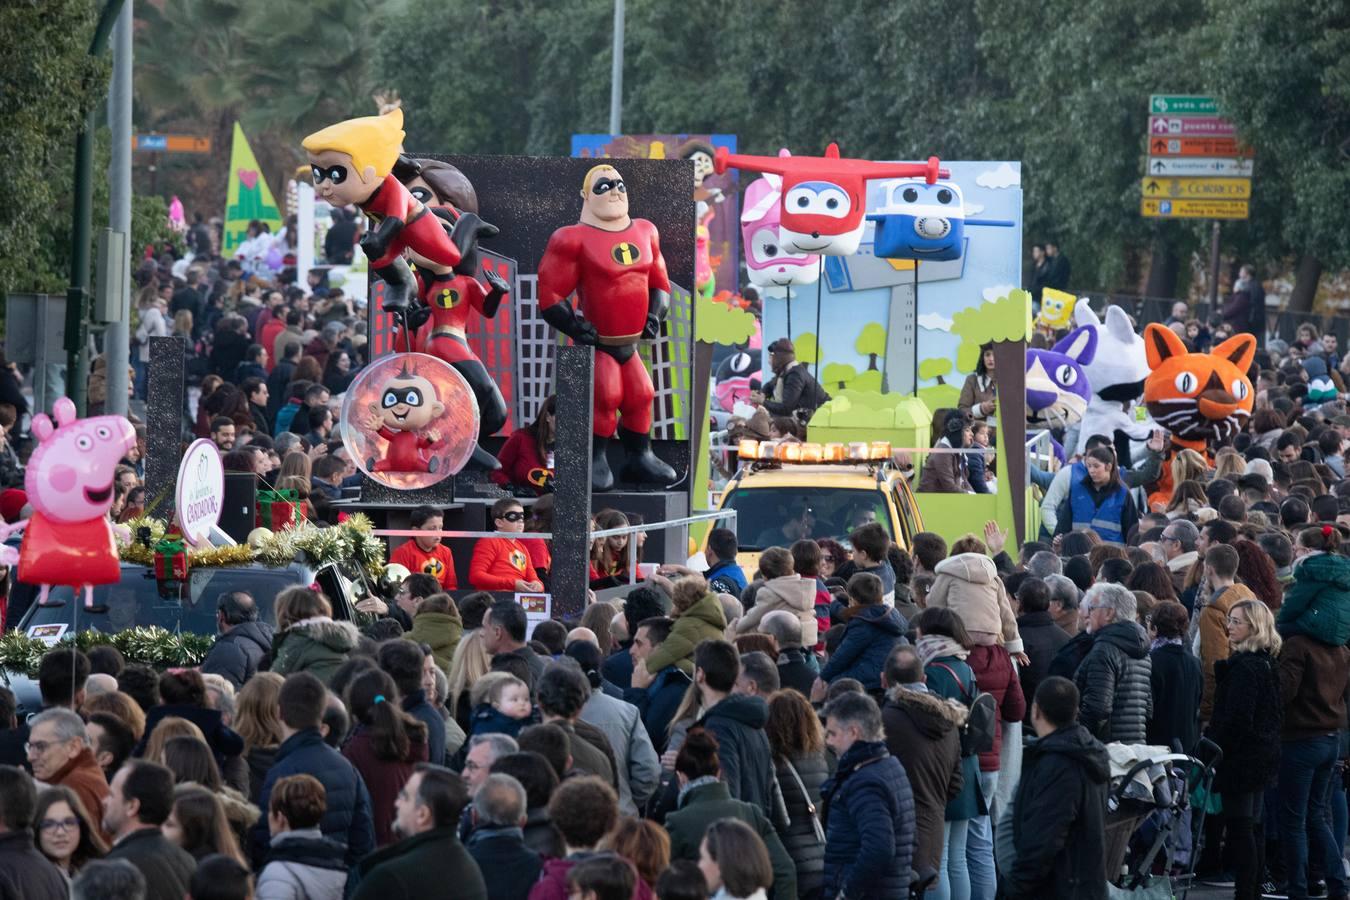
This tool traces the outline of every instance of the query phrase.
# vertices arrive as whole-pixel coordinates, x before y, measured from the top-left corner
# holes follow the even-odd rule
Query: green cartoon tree
[[[795,354],[798,361],[805,365],[812,365],[820,362],[817,335],[811,332],[799,334],[794,340]]]
[[[872,322],[865,325],[855,343],[855,350],[860,354],[869,357],[867,371],[875,371],[879,369],[879,358],[885,356],[887,336],[884,326],[876,322]]]
[[[829,363],[824,366],[821,372],[821,382],[827,391],[843,390],[852,386],[851,384],[858,376],[856,369],[851,365],[839,363]]]
[[[984,344],[995,341],[1010,341],[1025,337],[1030,331],[1030,296],[1024,291],[1015,289],[993,301],[987,301],[954,314],[951,332],[961,338],[956,357],[956,371],[961,372],[973,371],[979,359],[980,349]]]
[[[953,367],[952,361],[947,358],[931,358],[921,361],[918,370],[920,380],[936,380],[939,385],[945,385],[944,376],[951,374]]]
[[[745,345],[755,332],[755,320],[753,315],[744,310],[710,298],[696,297],[696,324],[697,340],[705,343],[727,345]]]

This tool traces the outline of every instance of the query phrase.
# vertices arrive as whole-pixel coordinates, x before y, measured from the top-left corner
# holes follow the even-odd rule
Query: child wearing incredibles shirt
[[[471,561],[469,581],[472,587],[478,590],[528,592],[544,590],[521,540],[509,537],[479,539]],[[514,498],[502,498],[493,505],[491,512],[495,530],[505,534],[524,532],[525,515],[521,504]]]

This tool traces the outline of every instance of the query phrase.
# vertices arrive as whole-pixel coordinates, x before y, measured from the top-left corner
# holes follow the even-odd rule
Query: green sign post
[[[1182,95],[1154,94],[1150,96],[1149,113],[1155,115],[1218,116],[1217,103],[1215,97],[1199,95]]]

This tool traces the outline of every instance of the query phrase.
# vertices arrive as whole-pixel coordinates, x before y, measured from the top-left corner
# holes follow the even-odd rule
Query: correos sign
[[[190,445],[181,461],[177,479],[176,516],[181,532],[189,542],[198,545],[205,544],[211,528],[218,523],[223,505],[224,472],[219,452],[210,439],[199,439]]]

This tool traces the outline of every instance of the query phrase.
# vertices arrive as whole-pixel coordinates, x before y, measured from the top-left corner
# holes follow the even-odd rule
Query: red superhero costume
[[[442,274],[427,273],[420,269],[416,272],[419,297],[430,311],[430,328],[425,333],[425,344],[422,350],[451,364],[477,359],[465,340],[464,334],[471,311],[487,316],[485,304],[487,291],[475,277],[464,275],[456,275],[453,271]]]
[[[614,436],[621,413],[624,429],[643,434],[651,429],[654,390],[648,371],[634,349],[648,322],[650,291],[671,291],[655,225],[648,221],[634,218],[626,228],[616,232],[585,224],[570,225],[553,232],[539,267],[539,303],[541,312],[564,302],[573,291],[577,293],[579,310],[594,328],[601,351],[595,356],[593,433],[604,438]]]
[[[452,267],[460,261],[461,252],[446,232],[440,220],[425,207],[421,207],[420,212],[414,212],[418,202],[407,189],[393,174],[388,174],[371,196],[361,206],[362,211],[377,222],[373,235],[368,235],[362,246],[373,246],[379,248],[381,254],[369,264],[372,271],[388,266],[401,257],[405,248],[409,248],[419,255],[442,266]],[[382,225],[388,219],[396,219],[402,223],[402,227],[391,233]]]
[[[376,433],[389,442],[384,457],[375,463],[372,471],[383,472],[430,472],[430,456],[422,451],[434,447],[436,443],[420,433],[405,431],[396,431],[387,427],[381,427]]]

